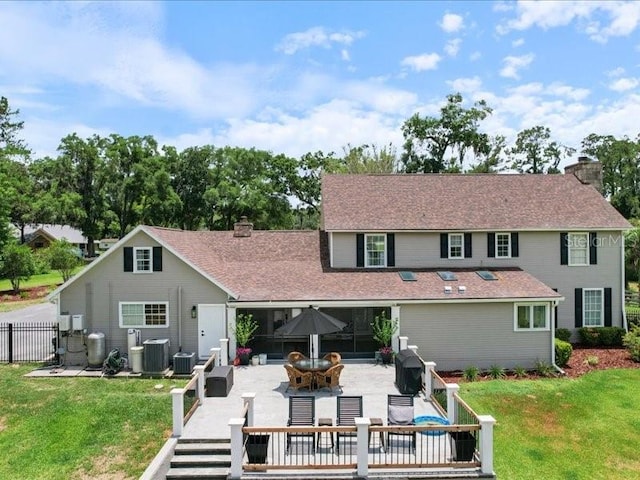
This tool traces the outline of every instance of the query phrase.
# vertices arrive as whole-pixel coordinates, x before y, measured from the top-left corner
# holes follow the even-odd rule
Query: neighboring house
[[[99,241],[98,246],[98,250],[101,254],[102,253],[110,248],[118,242],[118,238],[104,238]]]
[[[46,248],[53,242],[57,240],[65,240],[74,246],[77,247],[84,257],[87,253],[87,238],[78,230],[69,226],[63,225],[42,224],[40,225],[29,225],[25,226],[25,244],[34,249]]]
[[[631,226],[593,187],[581,183],[574,175],[326,175],[323,179],[323,227],[321,231],[254,231],[246,218],[236,224],[233,232],[195,232],[139,226],[85,269],[53,293],[60,312],[84,315],[84,328],[105,333],[108,348],[126,348],[127,328],[141,328],[142,339],[169,338],[172,352],[193,351],[204,358],[220,338],[229,337],[234,352],[233,329],[237,313],[252,313],[261,326],[252,345],[255,353],[266,353],[278,359],[294,349],[308,350],[306,337],[277,337],[273,330],[310,304],[349,324],[338,334],[320,336],[320,352],[339,351],[345,357],[372,357],[378,346],[372,338],[370,322],[383,311],[400,322],[399,336],[408,336],[424,358],[435,361],[442,370],[462,369],[468,366],[533,367],[536,361],[553,362],[554,325],[571,329],[582,326],[625,325],[623,314],[624,230]],[[69,336],[68,351],[81,351],[82,335]],[[69,363],[86,363],[86,356],[66,354]]]

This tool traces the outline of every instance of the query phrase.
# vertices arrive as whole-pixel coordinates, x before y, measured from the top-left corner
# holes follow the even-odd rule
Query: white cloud
[[[460,49],[461,44],[462,40],[459,38],[458,38],[448,41],[444,48],[444,49],[448,56],[454,57],[457,55]]]
[[[439,25],[445,33],[454,33],[460,31],[464,26],[464,20],[462,16],[455,14],[446,13],[443,17]]]
[[[612,78],[618,77],[623,75],[624,74],[626,70],[622,67],[618,67],[614,69],[606,72],[605,73],[606,75]]]
[[[475,92],[480,89],[482,85],[482,80],[477,76],[470,78],[460,78],[447,82],[448,85],[450,85],[452,90],[456,92],[467,93],[471,93]]]
[[[500,71],[500,75],[503,77],[518,79],[519,77],[519,70],[525,68],[531,64],[535,57],[533,54],[529,54],[521,56],[508,56],[503,59],[504,66]]]
[[[416,56],[411,56],[407,57],[402,60],[401,65],[406,66],[418,72],[428,70],[432,70],[436,69],[442,57],[436,53],[431,53],[429,54],[424,54]]]
[[[281,51],[287,55],[292,55],[300,50],[312,47],[317,47],[330,48],[334,44],[350,46],[355,40],[364,37],[364,32],[360,31],[356,32],[328,32],[322,27],[314,27],[302,32],[297,32],[286,35],[276,47],[276,51]]]
[[[469,57],[470,62],[471,61],[475,61],[479,60],[482,56],[482,53],[478,51],[474,51]]]
[[[347,61],[347,62],[351,60],[349,52],[347,49],[342,49],[341,52],[341,56],[342,60]]]
[[[611,83],[609,84],[609,88],[614,91],[621,92],[631,90],[636,88],[640,83],[638,79],[629,77],[631,78],[619,78]]]
[[[523,38],[518,38],[512,42],[512,47],[516,48],[521,46],[524,45],[525,41]]]
[[[568,25],[573,22],[577,22],[577,27],[589,36],[592,40],[604,43],[611,37],[627,36],[634,32],[640,22],[640,2],[630,1],[631,2],[573,1],[566,1],[557,2],[546,2],[518,1],[515,11],[516,17],[509,19],[497,26],[498,34],[505,34],[513,30],[522,31],[536,26],[545,30]]]
[[[575,101],[580,101],[584,99],[589,96],[590,92],[588,89],[582,88],[578,88],[555,82],[551,84],[545,89],[545,93],[549,95],[556,96],[569,99]]]

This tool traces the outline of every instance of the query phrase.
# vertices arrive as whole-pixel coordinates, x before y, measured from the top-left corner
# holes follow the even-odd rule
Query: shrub
[[[591,355],[586,358],[585,363],[590,366],[597,366],[599,362],[599,358],[595,355]]]
[[[541,360],[538,360],[535,365],[535,369],[537,374],[543,377],[549,377],[553,375],[554,369],[553,371],[553,366]]]
[[[37,275],[49,273],[51,269],[49,262],[49,259],[45,250],[39,249],[34,252],[34,275]]]
[[[489,368],[487,372],[490,377],[494,379],[500,379],[505,377],[505,372],[504,368],[499,366],[499,365],[494,364],[489,367]]]
[[[626,348],[629,352],[633,360],[640,363],[640,326],[634,325],[628,333],[624,336],[623,343]]]
[[[563,328],[557,328],[555,334],[556,338],[561,340],[565,342],[569,342],[571,337],[571,332],[569,329]]]
[[[463,370],[463,378],[468,381],[471,382],[477,380],[480,372],[478,368],[475,366],[469,366]]]
[[[523,378],[527,376],[527,371],[524,367],[520,366],[515,366],[513,370],[514,375],[518,378]]]
[[[583,327],[578,329],[580,341],[584,345],[592,347],[597,346],[622,346],[622,340],[625,333],[625,329],[618,327]]]
[[[572,354],[573,349],[570,343],[556,338],[555,341],[555,360],[556,364],[560,367],[566,366]]]

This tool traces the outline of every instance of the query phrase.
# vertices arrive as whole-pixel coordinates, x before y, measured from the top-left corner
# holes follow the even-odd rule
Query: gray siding
[[[197,352],[198,344],[197,319],[191,319],[191,307],[199,303],[224,304],[227,300],[226,294],[167,250],[163,249],[163,271],[143,274],[137,274],[123,271],[123,246],[157,246],[159,245],[144,233],[140,232],[126,243],[110,253],[108,258],[101,262],[64,290],[60,296],[60,312],[85,315],[85,327],[89,333],[99,331],[105,333],[107,352],[116,347],[123,353],[127,351],[127,329],[119,327],[119,302],[126,301],[169,302],[169,328],[140,328],[142,341],[154,338],[170,338],[172,356],[180,347],[178,336],[178,323],[181,318],[182,332],[182,351]],[[79,336],[73,336],[67,348],[73,353],[68,353],[66,360],[68,364],[86,364],[86,357]],[[181,312],[178,312],[179,298],[181,293]]]
[[[419,353],[423,359],[436,362],[438,371],[462,370],[469,366],[474,366],[483,369],[495,364],[505,368],[520,366],[531,369],[538,359],[551,364],[550,339],[551,331],[514,331],[514,306],[510,303],[486,303],[484,304],[458,304],[402,305],[400,311],[400,334],[409,338],[409,345],[417,345]]]
[[[558,326],[571,329],[575,327],[574,312],[574,288],[612,288],[612,325],[622,326],[622,300],[621,283],[624,273],[621,266],[622,248],[621,232],[611,232],[599,231],[598,238],[597,265],[581,266],[568,266],[560,264],[560,232],[519,232],[519,256],[515,258],[491,258],[487,256],[487,232],[476,232],[472,234],[472,257],[461,259],[440,259],[440,233],[411,233],[395,232],[395,260],[397,268],[422,268],[437,267],[448,268],[471,267],[518,267],[531,274],[550,287],[555,289],[566,298],[558,307]],[[333,233],[333,267],[355,267],[356,257],[356,246],[355,233]]]

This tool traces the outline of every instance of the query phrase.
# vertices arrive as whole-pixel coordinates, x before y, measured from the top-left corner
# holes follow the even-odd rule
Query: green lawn
[[[172,386],[183,386],[184,382],[164,380],[89,378],[27,378],[22,376],[34,366],[0,365],[0,478],[45,479],[50,480],[76,478],[139,478],[171,432],[171,397],[169,393]],[[162,383],[163,389],[154,388]]]
[[[593,371],[578,379],[555,379],[466,383],[461,385],[461,396],[479,413],[493,415],[497,420],[495,431],[495,457],[494,468],[499,478],[512,480],[529,479],[595,480],[600,479],[640,479],[640,402],[640,370]]]
[[[35,275],[28,280],[21,282],[20,287],[22,289],[44,286],[49,286],[53,287],[59,284],[63,283],[62,275],[57,271],[53,271],[45,274]],[[12,287],[9,279],[0,279],[0,291],[12,290]],[[79,271],[84,267],[78,267],[74,273]]]

